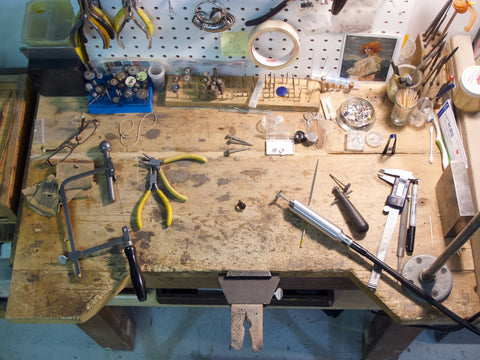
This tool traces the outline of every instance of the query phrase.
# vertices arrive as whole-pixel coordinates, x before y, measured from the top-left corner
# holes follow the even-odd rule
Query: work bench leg
[[[362,340],[362,360],[396,360],[417,336],[421,333],[423,329],[415,327],[406,326],[395,323],[391,318],[386,315],[376,315],[369,327],[365,329]]]
[[[130,309],[125,307],[120,307],[106,306],[97,314],[85,323],[76,325],[89,336],[98,344],[103,347],[110,348],[114,350],[133,351],[135,343],[136,325],[133,319],[133,315]]]

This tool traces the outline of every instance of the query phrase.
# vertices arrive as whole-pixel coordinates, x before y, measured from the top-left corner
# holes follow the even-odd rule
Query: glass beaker
[[[406,125],[410,116],[413,111],[417,106],[418,102],[418,98],[416,90],[408,89],[400,89],[395,95],[395,101],[393,109],[392,108],[391,119],[392,123],[397,126],[402,126]]]
[[[419,70],[414,74],[412,79],[413,83],[410,87],[405,82],[401,82],[400,78],[412,73],[415,68],[415,66],[407,64],[403,64],[398,66],[399,71],[399,75],[393,74],[388,81],[387,88],[387,95],[389,99],[392,103],[395,103],[395,95],[397,91],[403,88],[409,88],[418,91],[420,85],[422,81],[422,74]]]

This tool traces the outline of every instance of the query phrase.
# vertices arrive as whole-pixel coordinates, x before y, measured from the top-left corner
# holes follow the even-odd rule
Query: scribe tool
[[[369,227],[368,223],[352,203],[348,197],[351,191],[349,191],[351,184],[344,184],[331,174],[329,176],[333,179],[338,186],[334,186],[332,192],[336,199],[334,203],[338,202],[340,209],[346,220],[348,225],[357,233],[364,233],[368,231]]]

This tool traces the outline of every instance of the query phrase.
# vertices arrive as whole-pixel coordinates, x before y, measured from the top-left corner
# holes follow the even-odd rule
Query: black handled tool
[[[347,223],[348,221],[352,229],[359,233],[364,233],[368,231],[369,227],[367,222],[355,207],[344,192],[338,187],[334,185],[332,192],[337,200],[342,213],[345,216]]]
[[[139,301],[143,301],[147,300],[146,287],[145,281],[140,269],[137,259],[136,249],[132,244],[127,227],[125,225],[122,229],[123,237],[125,244],[124,252],[128,260],[129,264],[131,281],[136,294]]]
[[[262,23],[270,18],[282,10],[287,4],[290,0],[283,0],[281,3],[276,6],[272,8],[265,14],[257,18],[250,20],[249,20],[244,24],[247,26],[253,26],[258,25]]]
[[[369,227],[368,223],[348,198],[350,184],[345,185],[340,181],[332,175],[330,173],[330,177],[339,185],[333,188],[332,192],[336,198],[335,202],[338,202],[341,211],[347,222],[352,229],[358,233],[364,233],[368,231]]]
[[[338,15],[341,11],[347,2],[347,0],[333,0],[331,11],[332,15]]]
[[[409,227],[407,231],[406,242],[406,250],[407,254],[412,255],[414,248],[415,235],[416,225],[416,214],[418,198],[418,179],[413,182],[411,194],[410,214]]]
[[[128,229],[125,225],[122,228],[122,237],[114,239],[105,243],[83,250],[76,250],[71,252],[66,255],[60,255],[58,258],[59,263],[64,264],[68,261],[77,262],[82,257],[99,251],[119,245],[125,245],[124,251],[129,263],[131,280],[138,299],[140,301],[144,301],[147,299],[146,292],[146,287],[144,279],[137,261],[136,250],[132,244]]]

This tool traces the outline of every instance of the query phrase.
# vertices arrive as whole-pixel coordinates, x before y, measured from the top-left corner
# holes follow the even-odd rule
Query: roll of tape
[[[250,32],[248,42],[248,50],[249,56],[252,62],[261,67],[267,69],[281,69],[286,67],[295,61],[299,52],[299,38],[296,30],[289,24],[281,20],[268,20],[253,28]],[[263,33],[275,33],[275,32],[284,34],[289,38],[292,43],[292,49],[288,51],[288,53],[276,59],[262,54],[255,48],[255,42]],[[284,48],[286,46],[280,45]]]

